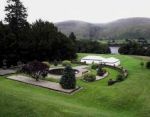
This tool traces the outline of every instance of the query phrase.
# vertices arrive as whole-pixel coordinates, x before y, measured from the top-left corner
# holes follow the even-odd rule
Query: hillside
[[[74,32],[76,35],[78,39],[94,39],[109,38],[107,39],[113,38],[117,39],[130,38],[132,39],[133,38],[145,37],[146,39],[150,39],[150,18],[137,18],[139,17],[135,18],[122,19],[108,23],[102,24],[103,23],[98,24],[94,24],[86,22],[80,21],[70,21],[60,22],[55,24],[61,32],[62,32],[67,35],[71,34],[70,33],[70,32]]]

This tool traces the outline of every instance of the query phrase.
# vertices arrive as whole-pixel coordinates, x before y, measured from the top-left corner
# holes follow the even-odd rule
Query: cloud
[[[150,12],[149,14],[150,8],[149,6],[150,2],[149,0],[21,0],[25,6],[26,7],[28,8],[28,13],[29,15],[28,20],[31,22],[35,21],[37,19],[41,18],[48,21],[55,22],[67,20],[81,20],[91,22],[106,22],[114,20],[119,18],[134,17],[150,17]],[[6,1],[7,0],[0,0],[0,3],[2,7],[0,7],[0,14],[3,14],[0,16],[0,20],[4,18],[4,8]]]

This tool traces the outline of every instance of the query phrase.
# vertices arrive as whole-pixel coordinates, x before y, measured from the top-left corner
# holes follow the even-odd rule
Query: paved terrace
[[[2,76],[12,74],[16,73],[16,70],[8,69],[4,70],[6,69],[0,69],[0,76]]]
[[[61,92],[70,94],[79,89],[80,88],[74,89],[68,89],[70,90],[66,89],[68,90],[62,88],[59,83],[56,83],[42,80],[36,81],[35,80],[35,79],[25,76],[21,75],[11,75],[13,76],[9,76],[6,78],[13,80],[21,82],[28,84],[29,84],[45,88]]]

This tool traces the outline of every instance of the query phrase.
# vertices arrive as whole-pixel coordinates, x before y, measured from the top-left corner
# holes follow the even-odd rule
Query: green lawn
[[[87,83],[82,81],[83,80],[78,80],[78,85],[83,87],[83,89],[73,95],[69,95],[53,91],[46,89],[33,86],[5,79],[4,77],[0,77],[0,117],[150,117],[150,70],[145,69],[140,67],[141,58],[132,56],[116,55],[101,55],[107,57],[114,56],[120,59],[122,64],[125,68],[129,70],[129,77],[124,81],[120,83],[116,83],[115,85],[108,87],[107,82],[109,78],[115,78],[118,73],[117,71],[108,68],[109,76],[105,79],[91,83]],[[78,60],[82,57],[88,54],[78,54],[79,58]],[[142,58],[142,60],[148,60],[143,58]]]

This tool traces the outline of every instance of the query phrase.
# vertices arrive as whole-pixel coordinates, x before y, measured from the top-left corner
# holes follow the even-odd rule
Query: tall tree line
[[[99,42],[94,40],[89,40],[91,39],[87,40],[77,40],[77,39],[74,33],[72,31],[69,36],[69,37],[76,45],[76,51],[79,53],[92,53],[103,54],[107,54],[111,53],[110,49],[108,45],[109,44],[103,44]]]
[[[7,0],[7,5],[5,8],[6,13],[5,22],[7,23],[0,22],[0,64],[2,64],[2,61],[5,59],[9,65],[13,65],[17,63],[17,61],[27,62],[29,61],[36,60],[34,59],[41,61],[47,60],[51,61],[54,60],[58,60],[71,59],[76,58],[76,49],[74,40],[71,39],[66,36],[57,30],[57,28],[51,23],[47,21],[38,20],[32,24],[27,23],[27,11],[26,9],[20,0]]]
[[[145,44],[142,44],[138,42],[133,41],[129,41],[128,39],[128,42],[123,44],[119,49],[119,53],[121,54],[132,55],[139,55],[146,56],[150,56],[150,46],[147,46],[146,48]]]
[[[110,49],[108,45],[109,44],[102,44],[97,41],[89,40],[77,40],[76,43],[77,47],[76,45],[77,51],[77,52],[82,53],[90,53],[103,54],[107,54],[111,53]]]
[[[28,13],[27,15],[27,10],[23,4],[20,0],[7,0],[7,5],[5,8],[6,15],[5,19],[5,23],[1,22],[0,23],[0,64],[1,66],[4,60],[5,60],[9,66],[12,65],[16,65],[18,61],[21,61],[25,63],[29,61],[37,60],[42,61],[50,61],[59,60],[72,59],[76,58],[76,52],[95,53],[110,53],[109,47],[106,45],[100,44],[100,43],[96,41],[85,40],[77,40],[75,35],[72,31],[69,36],[69,37],[65,36],[65,35],[58,31],[57,27],[55,27],[53,23],[47,22],[49,21],[38,20],[33,23],[32,24],[28,23],[27,19]]]

